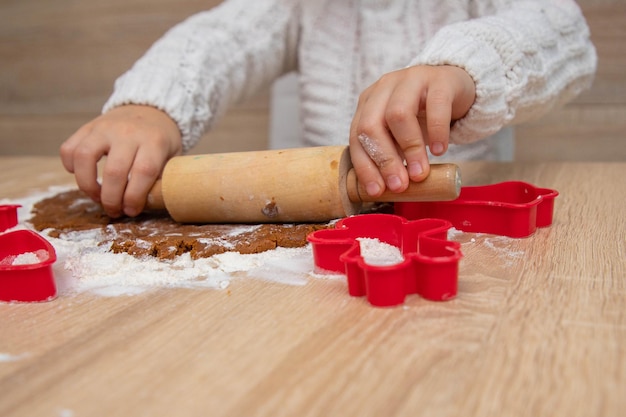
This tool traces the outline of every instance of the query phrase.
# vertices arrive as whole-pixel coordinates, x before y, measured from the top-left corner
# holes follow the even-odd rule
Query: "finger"
[[[65,169],[70,173],[74,173],[74,153],[78,144],[82,141],[85,136],[82,129],[80,129],[76,132],[65,141],[62,144],[59,150],[62,163]]]
[[[123,212],[122,202],[128,181],[130,171],[136,155],[137,149],[137,147],[131,144],[118,145],[110,151],[103,169],[102,178],[101,203],[106,213],[111,217],[115,218],[121,216]]]
[[[378,169],[384,181],[386,188],[393,192],[401,192],[408,187],[408,175],[401,156],[398,152],[394,139],[388,129],[385,120],[385,109],[389,100],[390,90],[383,82],[378,82],[379,87],[372,89],[366,102],[362,105],[355,129],[356,138],[363,149]],[[367,181],[374,178],[362,178]]]
[[[143,147],[138,150],[130,172],[130,176],[123,196],[122,207],[124,213],[128,216],[133,217],[138,215],[143,211],[148,193],[160,175],[167,158],[167,153],[159,150],[162,148],[154,147]]]
[[[450,131],[451,115],[454,93],[447,88],[442,86],[434,85],[428,92],[426,100],[426,122],[428,134],[429,147],[433,155],[441,155],[446,152],[448,145]]]
[[[406,167],[409,177],[413,181],[420,181],[428,177],[429,164],[425,141],[418,117],[423,86],[417,81],[400,83],[395,89],[389,100],[385,113],[385,120],[406,162]]]
[[[88,140],[85,137],[77,146],[74,150],[72,157],[73,169],[78,187],[88,195],[93,200],[100,203],[100,193],[101,189],[98,180],[98,171],[97,163],[108,151],[108,145],[105,141],[101,141],[96,138],[92,138]]]
[[[364,149],[358,138],[357,128],[361,115],[361,110],[369,95],[369,87],[360,96],[356,111],[351,123],[350,130],[349,146],[351,161],[358,179],[365,187],[366,191],[370,196],[375,197],[381,195],[385,188],[385,184],[381,174],[376,165]]]
[[[385,189],[385,183],[377,166],[374,164],[369,156],[360,145],[352,146],[351,144],[350,149],[350,153],[355,172],[360,183],[363,184],[366,190],[367,194],[373,197],[377,197],[383,193]]]

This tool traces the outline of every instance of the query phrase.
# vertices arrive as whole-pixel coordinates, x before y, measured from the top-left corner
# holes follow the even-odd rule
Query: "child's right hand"
[[[182,151],[181,134],[176,123],[165,113],[153,107],[137,105],[126,105],[115,108],[84,125],[61,145],[60,152],[64,168],[75,175],[78,187],[95,201],[101,203],[106,213],[113,218],[123,215],[135,216],[143,211],[148,193],[169,159]],[[103,156],[107,156],[102,172],[102,184],[98,182],[98,162]]]
[[[405,68],[386,74],[361,93],[350,130],[350,155],[357,177],[371,197],[378,197],[386,189],[395,192],[403,192],[409,186],[409,180],[417,182],[422,181],[427,177],[430,168],[426,148],[430,148],[432,155],[442,155],[447,149],[451,124],[465,116],[472,106],[476,97],[476,87],[473,79],[463,68],[446,65],[434,66],[420,65]]]

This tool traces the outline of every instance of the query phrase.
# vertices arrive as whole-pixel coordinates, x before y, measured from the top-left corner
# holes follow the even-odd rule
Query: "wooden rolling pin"
[[[166,210],[174,220],[183,223],[264,223],[323,222],[359,213],[363,202],[435,201],[453,200],[458,197],[460,190],[460,172],[455,164],[433,164],[428,178],[419,183],[412,182],[404,193],[385,192],[382,196],[373,199],[368,196],[363,186],[359,184],[351,164],[348,147],[344,146],[319,147],[185,156],[174,157],[166,164],[161,180],[156,182],[149,194],[146,207],[149,211]]]

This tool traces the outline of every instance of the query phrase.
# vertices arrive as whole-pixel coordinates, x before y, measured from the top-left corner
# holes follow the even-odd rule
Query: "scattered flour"
[[[0,265],[3,266],[31,265],[40,263],[48,259],[48,253],[44,250],[40,250],[33,252],[27,252],[17,255],[10,255],[1,260],[0,261]]]
[[[500,254],[502,256],[510,258],[520,258],[526,253],[522,250],[516,251],[510,248],[513,239],[505,236],[493,236],[484,240],[484,245]]]
[[[378,144],[372,139],[367,135],[363,133],[358,135],[358,139],[361,144],[363,148],[372,160],[379,165],[383,163],[385,159],[384,153]]]
[[[125,253],[113,253],[108,251],[108,247],[98,246],[98,231],[68,233],[63,239],[48,238],[56,250],[59,261],[55,266],[55,275],[60,292],[79,292],[88,291],[105,296],[133,295],[149,290],[163,287],[224,289],[228,287],[232,279],[250,277],[294,285],[304,285],[314,267],[312,256],[308,247],[291,249],[281,248],[256,254],[243,255],[237,252],[227,252],[215,255],[209,258],[192,259],[188,253],[171,260],[161,260],[149,257],[139,259]]]
[[[24,265],[35,264],[40,262],[39,258],[38,258],[37,254],[36,254],[32,252],[28,252],[15,256],[11,264],[13,266]]]
[[[378,239],[366,238],[358,238],[360,246],[361,254],[366,264],[378,266],[387,266],[399,264],[405,260],[399,248],[389,244],[382,242]]]
[[[0,266],[9,266],[13,265],[14,259],[15,261],[16,256],[12,255],[8,255],[10,256],[7,256],[2,259],[0,259]]]
[[[22,354],[16,355],[5,353],[0,352],[0,363],[5,362],[15,362],[24,359],[30,355],[27,354]]]
[[[525,254],[525,250],[516,250],[515,248],[519,239],[503,236],[480,233],[466,233],[454,228],[448,229],[448,239],[461,242],[464,245],[481,245],[488,249],[502,261],[504,266],[510,266],[517,260],[521,259]]]
[[[75,414],[73,410],[69,409],[60,409],[58,413],[58,416],[61,417],[74,417]]]
[[[448,228],[447,236],[448,240],[453,240],[464,233],[464,232],[461,231],[453,227],[452,226],[449,230]]]
[[[188,253],[171,260],[161,260],[150,257],[139,259],[125,253],[113,253],[109,251],[110,246],[100,244],[103,240],[100,230],[68,232],[60,238],[49,237],[45,231],[41,234],[54,246],[57,256],[57,262],[52,266],[59,294],[89,292],[104,296],[121,296],[137,294],[163,287],[226,289],[233,279],[248,278],[260,279],[292,285],[304,285],[312,278],[320,278],[314,271],[314,263],[310,247],[296,248],[280,248],[256,254],[243,255],[237,252],[227,252],[207,258],[193,260]],[[18,214],[21,223],[12,230],[29,228],[28,220],[33,206],[36,202],[68,189],[53,186],[48,192],[35,194],[18,201],[0,200],[0,204],[21,204]],[[242,226],[229,232],[230,237],[252,231],[261,226]],[[24,258],[17,262],[35,261],[33,254],[24,254]],[[5,262],[16,263],[17,256]]]

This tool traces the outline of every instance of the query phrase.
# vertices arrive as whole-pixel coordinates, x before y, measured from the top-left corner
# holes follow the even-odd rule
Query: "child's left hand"
[[[474,102],[476,93],[474,81],[464,69],[452,66],[414,66],[386,74],[361,94],[350,130],[350,153],[357,177],[371,196],[378,196],[387,188],[393,192],[402,192],[408,187],[409,179],[418,182],[426,178],[429,172],[429,164],[426,145],[434,155],[442,155],[447,149],[451,123],[465,116]]]

